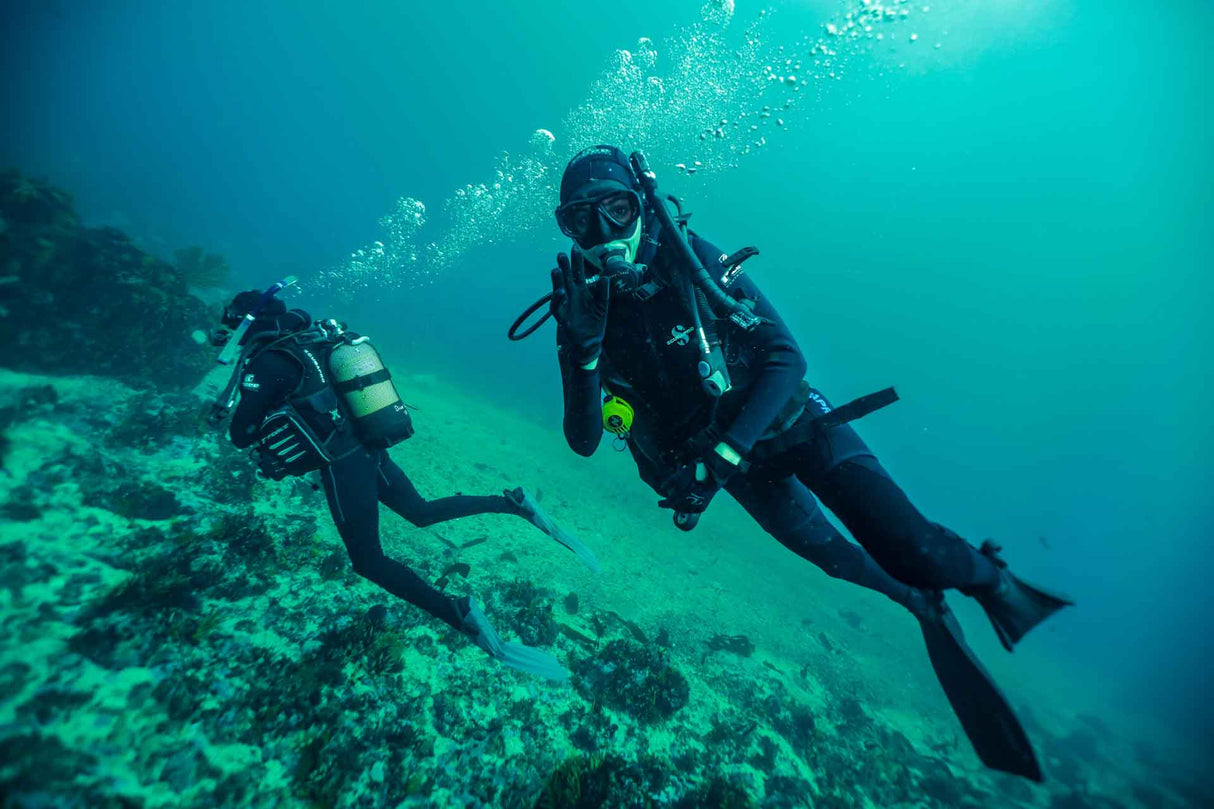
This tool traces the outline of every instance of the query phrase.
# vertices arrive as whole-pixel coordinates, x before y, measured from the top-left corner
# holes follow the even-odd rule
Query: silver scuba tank
[[[391,379],[391,375],[376,350],[365,336],[355,337],[347,333],[342,335],[342,341],[333,346],[328,355],[328,364],[332,377],[332,386],[342,402],[344,411],[361,443],[372,449],[384,449],[410,437],[414,432],[410,415]]]

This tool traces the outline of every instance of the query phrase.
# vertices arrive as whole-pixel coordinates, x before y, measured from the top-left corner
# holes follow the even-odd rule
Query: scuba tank
[[[377,351],[365,336],[357,336],[345,331],[335,321],[329,320],[324,324],[339,339],[328,352],[327,362],[332,378],[332,387],[360,442],[369,449],[385,449],[412,436],[414,431],[408,409],[401,399],[387,369]]]

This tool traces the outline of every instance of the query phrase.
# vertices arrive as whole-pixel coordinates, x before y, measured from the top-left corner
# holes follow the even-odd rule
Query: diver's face
[[[640,213],[640,200],[637,194],[630,190],[620,190],[574,200],[557,209],[557,221],[563,233],[585,249],[614,240],[625,238],[632,234]]]

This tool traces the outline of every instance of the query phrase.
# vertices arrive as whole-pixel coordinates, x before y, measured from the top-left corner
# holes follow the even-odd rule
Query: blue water
[[[1133,708],[1208,744],[1214,701],[1206,689],[1212,654],[1209,396],[1214,335],[1205,311],[1214,296],[1212,60],[1200,4],[1039,0],[981,3],[906,3],[914,15],[882,30],[897,35],[848,47],[846,70],[808,85],[759,149],[726,157],[694,132],[653,131],[650,143],[664,185],[686,198],[696,228],[727,249],[754,243],[763,251],[750,270],[796,332],[809,360],[811,381],[838,401],[896,383],[904,401],[863,423],[862,432],[926,512],[968,536],[1001,538],[1027,575],[1063,588],[1081,604],[1034,640],[1041,649],[1089,670]],[[227,255],[241,287],[258,286],[290,271],[304,279],[303,303],[317,311],[331,305],[404,356],[556,429],[560,403],[550,330],[519,346],[502,339],[512,317],[542,293],[560,235],[546,212],[556,201],[510,203],[534,222],[529,227],[486,228],[487,244],[462,241],[446,260],[337,295],[349,254],[383,236],[376,223],[403,195],[426,203],[427,219],[419,243],[442,240],[461,206],[455,189],[492,180],[498,154],[526,155],[537,128],[553,132],[552,165],[583,144],[562,123],[580,104],[601,103],[612,126],[629,126],[593,85],[643,35],[664,55],[701,19],[697,3],[399,3],[21,2],[6,5],[1,66],[5,79],[0,161],[69,189],[88,222],[119,225],[154,254],[197,243]],[[802,47],[856,2],[775,3],[762,25],[763,48]],[[703,57],[726,65],[761,7],[739,1],[725,41]],[[730,110],[752,109],[792,95],[742,90]],[[696,75],[662,66],[657,72],[698,92]],[[690,177],[673,166],[701,158],[713,165]]]

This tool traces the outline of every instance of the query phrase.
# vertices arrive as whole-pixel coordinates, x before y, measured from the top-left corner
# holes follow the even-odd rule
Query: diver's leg
[[[336,462],[322,471],[322,481],[333,519],[346,547],[356,573],[396,596],[417,606],[454,627],[460,628],[462,616],[455,600],[437,590],[406,566],[384,555],[380,541],[378,528],[377,467],[375,456],[359,451]]]
[[[879,464],[870,449],[848,423],[827,429],[816,441],[806,442],[769,461],[768,466],[794,474],[837,516],[853,536],[886,572],[912,587],[931,590],[992,586],[997,577],[994,566],[960,537],[927,520]],[[825,397],[813,389],[806,403],[807,415],[820,416],[833,409]]]
[[[924,517],[847,423],[831,428],[817,440],[792,449],[783,460],[840,520],[881,566],[897,579],[924,590],[956,589],[975,598],[986,611],[1005,647],[1009,649],[1030,629],[1071,601],[1029,584],[1014,576],[997,554],[999,547],[987,541],[979,550],[952,531]],[[816,392],[807,405],[812,412],[827,413],[827,401]]]
[[[981,589],[993,587],[998,579],[996,566],[955,533],[925,518],[872,455],[849,458],[821,476],[798,475],[813,490],[884,569],[897,578],[914,586],[927,589]]]
[[[848,541],[828,520],[807,488],[793,476],[771,481],[738,475],[727,485],[727,491],[756,521],[763,529],[796,554],[818,566],[829,575],[882,593],[893,600],[913,610],[923,601],[915,589],[889,575],[876,563],[862,547]]]
[[[520,515],[519,507],[504,495],[485,496],[457,495],[428,501],[421,496],[403,471],[388,457],[387,453],[381,451],[378,456],[377,480],[379,500],[395,512],[416,526],[423,527],[467,516],[492,513]]]

